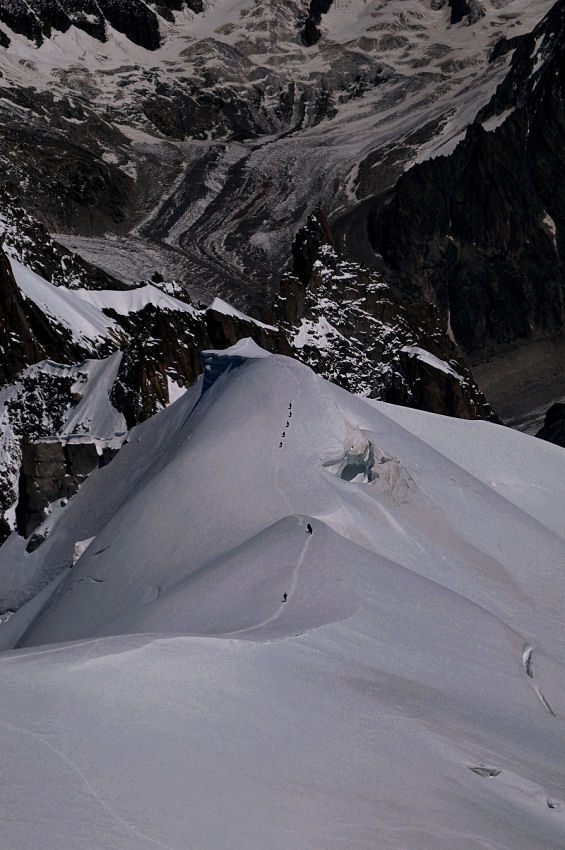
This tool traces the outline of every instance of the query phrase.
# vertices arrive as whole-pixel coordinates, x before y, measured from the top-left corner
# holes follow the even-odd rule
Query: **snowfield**
[[[113,463],[96,471],[62,511],[45,542],[31,554],[14,534],[0,550],[0,592],[4,609],[18,610],[0,626],[2,693],[2,846],[27,850],[143,850],[156,847],[171,850],[347,850],[451,850],[561,848],[565,845],[565,637],[562,626],[565,597],[565,454],[561,448],[492,424],[449,419],[351,396],[290,358],[267,354],[248,339],[225,351],[205,354],[206,375],[175,403],[132,431]]]

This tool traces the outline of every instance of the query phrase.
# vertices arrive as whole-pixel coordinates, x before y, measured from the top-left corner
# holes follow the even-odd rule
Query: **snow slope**
[[[69,504],[49,538],[31,554],[14,535],[0,550],[0,586],[30,600],[0,628],[3,647],[21,646],[0,656],[5,780],[1,794],[7,848],[155,848],[213,850],[237,848],[413,848],[417,850],[562,848],[565,843],[564,678],[565,523],[558,507],[565,499],[565,456],[560,448],[498,426],[439,417],[353,397],[289,358],[269,355],[246,340],[230,350],[206,354],[206,376],[174,404],[134,430],[112,464],[95,472]],[[75,543],[93,539],[71,569]],[[13,581],[25,561],[27,584],[15,591]]]
[[[116,344],[123,333],[117,324],[111,319],[105,316],[100,310],[88,303],[75,292],[64,287],[56,287],[12,257],[10,263],[17,285],[24,295],[41,309],[50,321],[62,325],[71,335],[74,342],[94,351],[110,337]]]

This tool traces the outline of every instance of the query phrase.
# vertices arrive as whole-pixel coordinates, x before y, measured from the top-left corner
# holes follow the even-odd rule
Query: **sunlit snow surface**
[[[359,399],[317,377],[305,366],[241,342],[233,351],[208,355],[208,388],[201,397],[201,384],[134,431],[112,464],[95,472],[68,506],[48,539],[30,555],[15,535],[0,550],[0,577],[12,590],[23,563],[28,580],[19,595],[44,588],[0,628],[3,645],[23,648],[2,654],[2,846],[27,850],[167,848],[177,850],[397,848],[443,850],[562,848],[565,844],[565,638],[562,621],[565,596],[565,453],[557,447],[491,424],[454,420]],[[364,473],[347,480],[339,476],[364,458]],[[72,569],[74,545],[88,544]]]
[[[62,325],[72,336],[73,340],[86,347],[93,348],[105,341],[107,337],[117,336],[120,329],[113,320],[105,316],[97,307],[90,304],[75,292],[62,287],[55,286],[16,260],[10,258],[10,264],[16,282],[23,295],[36,304],[45,314],[48,320]]]

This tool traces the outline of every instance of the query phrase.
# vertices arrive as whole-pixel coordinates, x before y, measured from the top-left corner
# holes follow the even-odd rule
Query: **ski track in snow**
[[[539,686],[533,686],[534,691],[542,703],[545,708],[552,717],[557,717],[556,713],[553,710],[547,699],[542,692]]]
[[[16,648],[16,649],[9,651],[13,654],[8,655],[0,653],[0,664],[6,664],[12,662],[19,662],[23,659],[29,657],[34,657],[42,655],[64,652],[68,650],[68,646],[64,644],[59,646],[55,645],[49,645],[44,649],[40,648],[24,651]],[[80,644],[89,647],[89,651],[106,638],[103,637],[98,637],[94,638],[80,640]]]
[[[282,601],[273,615],[267,618],[263,621],[246,628],[232,632],[220,634],[220,637],[230,638],[243,634],[253,632],[278,620],[284,610],[284,606],[290,602],[298,584],[299,573],[305,559],[306,554],[312,535],[307,533],[307,536],[296,564],[293,571],[288,593],[288,598],[286,602]]]
[[[68,755],[49,741],[44,736],[25,728],[14,725],[4,720],[0,720],[1,724],[12,731],[18,732],[30,736],[51,750],[77,774],[93,799],[119,823],[134,835],[139,838],[165,850],[175,850],[177,849],[158,840],[146,835],[140,831],[132,824],[126,820],[99,794],[83,771],[78,766]]]
[[[289,514],[293,514],[294,510],[290,499],[283,488],[280,483],[281,463],[284,459],[281,455],[285,447],[286,436],[283,438],[279,438],[279,445],[277,446],[278,458],[275,483],[276,488],[282,499],[289,507]],[[285,409],[285,417],[287,417],[289,412],[288,403],[292,403],[292,408],[291,413],[295,414],[296,401],[300,399],[302,392],[301,384],[297,379],[293,372],[286,363],[283,363],[284,367],[293,380],[297,388],[296,395],[294,398],[290,398]],[[289,428],[292,426],[291,419],[286,420],[290,423]],[[287,428],[281,429],[286,432]],[[282,447],[280,444],[282,441]]]

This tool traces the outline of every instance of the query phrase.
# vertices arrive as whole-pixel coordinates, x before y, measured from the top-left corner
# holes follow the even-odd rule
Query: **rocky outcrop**
[[[559,1],[533,33],[518,41],[509,73],[492,100],[451,155],[418,164],[403,175],[389,196],[379,201],[369,218],[369,233],[374,247],[392,270],[405,297],[430,300],[439,308],[445,328],[449,323],[458,345],[475,359],[483,359],[509,343],[561,333],[565,318],[565,272],[562,261],[565,219],[565,3]]]
[[[485,9],[483,4],[478,0],[432,0],[431,4],[433,9],[440,9],[448,5],[451,11],[450,24],[456,24],[465,19],[468,25],[472,25],[485,15]]]
[[[540,438],[565,448],[565,403],[556,403],[547,410],[543,427],[535,435]]]
[[[20,84],[5,89],[6,106],[0,138],[0,160],[7,180],[18,187],[23,206],[53,232],[97,234],[107,231],[120,232],[127,224],[135,183],[131,175],[120,167],[120,161],[127,162],[128,139],[101,118],[71,98],[58,98],[51,92],[38,92],[35,87],[25,87]],[[119,153],[108,159],[104,151],[110,147],[119,149]],[[68,137],[69,125],[73,127],[72,136]],[[27,118],[21,121],[22,110]],[[36,142],[41,137],[41,146]]]
[[[125,416],[128,427],[132,427],[168,404],[170,400],[169,390],[170,382],[187,389],[202,372],[201,352],[206,349],[227,347],[246,337],[251,337],[259,345],[268,350],[289,354],[290,348],[283,331],[234,311],[221,301],[225,309],[214,308],[214,301],[211,308],[189,312],[180,309],[163,311],[149,305],[142,310],[125,316],[114,313],[110,310],[105,312],[120,322],[131,341],[124,350],[119,372],[111,396],[112,403]]]
[[[451,9],[451,23],[454,24],[458,23],[465,18],[470,26],[485,15],[485,10],[483,4],[477,0],[449,0],[449,5]]]
[[[321,35],[318,25],[320,24],[322,15],[328,12],[334,0],[310,0],[310,3],[307,17],[304,23],[304,27],[302,31],[302,37],[303,43],[307,46],[312,46],[320,39]]]
[[[25,36],[39,46],[45,38],[49,38],[53,31],[65,32],[72,26],[84,31],[94,38],[102,41],[106,40],[107,24],[126,36],[134,43],[153,51],[161,45],[158,14],[172,21],[172,10],[180,10],[183,5],[183,0],[149,0],[155,11],[141,0],[59,0],[0,0],[0,19],[15,32]],[[187,0],[186,5],[194,12],[202,12],[202,0]]]
[[[18,485],[23,443],[29,443],[51,434],[61,433],[68,408],[73,402],[73,378],[63,370],[30,367],[12,384],[2,390],[0,410],[0,545],[13,529],[13,512],[18,500]]]
[[[166,406],[170,402],[167,375],[167,365],[157,345],[146,340],[133,341],[123,354],[119,373],[110,396],[112,405],[124,415],[128,428],[135,426]]]
[[[77,254],[69,250],[52,238],[43,224],[24,210],[21,202],[19,188],[14,184],[9,183],[0,187],[0,239],[3,247],[11,256],[56,286],[64,286],[70,289],[83,288],[125,290],[128,286],[116,278],[93,265]]]
[[[59,500],[66,500],[72,496],[95,468],[108,464],[116,452],[108,447],[99,453],[95,444],[91,442],[68,442],[52,439],[23,444],[19,486],[19,498],[16,510],[17,531],[26,538],[47,519],[50,505]],[[33,551],[41,541],[39,537],[30,539],[27,551]]]
[[[0,386],[11,381],[24,367],[45,359],[78,361],[85,355],[86,351],[72,339],[70,331],[62,327],[55,326],[38,306],[23,296],[16,284],[6,255],[0,249]]]
[[[323,213],[318,211],[298,234],[293,247],[294,272],[284,276],[273,309],[273,318],[286,332],[294,356],[311,366],[316,371],[349,391],[390,402],[463,418],[497,418],[473,380],[456,347],[442,328],[438,311],[430,304],[404,303],[380,274],[340,257],[333,246],[333,239]]]

